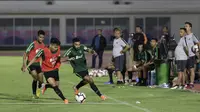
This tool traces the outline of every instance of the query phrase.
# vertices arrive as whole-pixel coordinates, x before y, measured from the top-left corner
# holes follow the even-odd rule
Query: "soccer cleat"
[[[43,95],[44,94],[46,90],[44,82],[41,87],[41,91]]]
[[[117,81],[117,85],[123,85],[124,84],[123,81]]]
[[[136,85],[137,86],[142,86],[142,83],[141,82],[137,82]]]
[[[128,84],[130,85],[128,86],[134,86],[135,85],[134,82],[132,82]]]
[[[44,94],[46,90],[46,89],[45,85],[41,87],[42,94],[44,95]]]
[[[77,88],[76,87],[75,85],[73,88],[74,89],[74,93],[76,96],[79,92]]]
[[[129,85],[129,82],[126,81],[124,85]]]
[[[113,82],[108,81],[108,82],[103,83],[105,84],[109,84],[107,85],[112,84],[113,84]]]
[[[178,86],[180,87],[177,89],[181,90],[185,87],[181,86]]]
[[[188,84],[184,86],[184,90],[190,89],[190,85]]]
[[[102,95],[100,96],[103,101],[107,99],[106,96]]]
[[[33,99],[37,99],[40,98],[36,95],[33,95],[32,97]]]
[[[178,86],[173,86],[175,87],[169,88],[172,89],[178,89]]]
[[[37,89],[36,94],[37,97],[41,96],[40,95],[40,89]]]
[[[68,104],[69,102],[66,98],[64,101],[64,104]]]
[[[191,90],[192,89],[194,88],[194,84],[190,84],[189,86]]]

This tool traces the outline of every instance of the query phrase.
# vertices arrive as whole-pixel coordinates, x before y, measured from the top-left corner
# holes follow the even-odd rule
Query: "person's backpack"
[[[174,51],[177,45],[177,43],[174,37],[174,34],[173,37],[170,38],[168,44],[168,51],[171,50],[173,50]]]

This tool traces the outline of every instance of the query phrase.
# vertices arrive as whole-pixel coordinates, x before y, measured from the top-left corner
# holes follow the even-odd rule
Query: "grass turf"
[[[114,112],[120,112],[124,111],[129,112],[198,112],[200,109],[200,95],[198,94],[182,91],[166,89],[151,88],[143,87],[131,87],[127,86],[123,88],[113,87],[110,85],[104,85],[103,83],[109,79],[107,77],[99,78],[94,78],[96,85],[99,87],[100,91],[109,97],[106,101],[101,101],[99,97],[97,97],[95,93],[90,90],[88,85],[85,87],[80,89],[80,91],[85,93],[87,97],[85,104],[80,104],[76,103],[73,93],[72,86],[81,80],[73,74],[70,65],[66,64],[63,64],[60,70],[60,87],[64,95],[68,98],[71,103],[68,105],[64,105],[62,100],[55,94],[53,90],[49,89],[46,91],[45,95],[41,95],[39,99],[32,99],[31,94],[31,82],[32,78],[27,72],[23,74],[20,70],[22,61],[21,57],[0,57],[0,69],[1,73],[0,92],[0,112],[18,112],[16,111],[25,112],[41,112],[45,111],[50,112],[84,112],[101,112],[105,111]],[[137,105],[136,101],[142,102]]]

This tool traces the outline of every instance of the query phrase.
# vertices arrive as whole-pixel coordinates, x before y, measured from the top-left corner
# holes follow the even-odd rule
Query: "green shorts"
[[[75,73],[76,75],[77,76],[83,79],[85,76],[89,75],[89,74],[88,70],[84,71],[83,71]]]

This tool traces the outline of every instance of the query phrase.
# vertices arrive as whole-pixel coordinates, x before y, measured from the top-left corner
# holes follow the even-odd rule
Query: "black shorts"
[[[177,68],[177,72],[184,72],[185,68],[186,70],[187,60],[177,60],[176,62]]]
[[[187,69],[194,68],[195,62],[196,60],[194,55],[193,57],[189,57],[187,61]]]
[[[77,76],[83,79],[85,76],[89,75],[88,71],[86,70],[87,71],[83,71],[75,73]]]
[[[54,78],[56,80],[54,81],[59,81],[59,74],[58,70],[54,70],[52,71],[44,72],[44,76],[47,82],[48,78]]]
[[[150,64],[148,68],[148,70],[154,70],[155,68],[155,64]]]
[[[122,72],[124,68],[124,64],[125,60],[124,59],[124,55],[120,55],[122,56],[115,57],[114,60],[115,71],[121,71]]]
[[[28,69],[29,71],[29,73],[34,70],[36,70],[37,73],[41,73],[42,72],[41,67],[40,65],[30,65]]]

